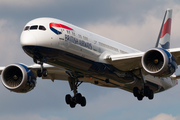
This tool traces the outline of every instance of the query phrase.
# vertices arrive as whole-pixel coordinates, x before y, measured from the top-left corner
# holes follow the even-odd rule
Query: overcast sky
[[[155,46],[155,45],[162,21],[166,8],[173,8],[173,15],[171,35],[171,48],[180,47],[180,0],[153,0],[155,1],[148,0],[106,0],[102,1],[92,0],[18,0],[0,0],[0,53],[1,59],[0,66],[6,66],[11,63],[21,62],[27,64],[33,64],[32,59],[25,54],[20,46],[19,39],[22,31],[26,23],[33,19],[41,17],[51,17],[63,20],[88,30],[143,51]],[[33,120],[95,120],[142,120],[180,120],[180,114],[179,110],[180,106],[180,86],[178,85],[171,89],[161,93],[155,94],[155,98],[151,101],[146,98],[141,102],[136,99],[133,94],[116,88],[105,88],[86,83],[83,83],[78,90],[87,98],[87,106],[83,108],[77,105],[75,109],[71,109],[65,102],[65,95],[71,93],[68,82],[60,81],[51,82],[50,80],[44,80],[38,79],[36,88],[28,93],[24,94],[20,94],[8,91],[1,83],[0,86],[0,119],[7,120]]]

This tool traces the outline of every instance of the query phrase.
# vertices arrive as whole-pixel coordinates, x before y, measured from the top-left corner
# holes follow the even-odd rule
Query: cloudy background
[[[26,23],[33,19],[40,17],[51,17],[60,19],[109,38],[135,48],[144,51],[155,46],[156,41],[163,17],[166,9],[171,7],[173,10],[173,15],[171,35],[171,46],[172,48],[180,46],[180,0],[153,0],[155,1],[147,0],[106,0],[102,1],[92,0],[31,0],[0,0],[0,53],[1,59],[0,66],[5,66],[11,63],[21,62],[27,64],[33,64],[32,59],[25,54],[21,48],[19,41],[20,35]],[[28,93],[22,94],[11,92],[4,88],[2,84],[0,84],[0,119],[9,120],[16,120],[14,119],[23,120],[72,120],[110,120],[108,119],[117,120],[173,120],[180,120],[180,87],[179,85],[167,91],[161,93],[155,94],[155,98],[151,101],[146,98],[142,101],[138,101],[131,93],[118,89],[100,87],[90,84],[85,83],[80,86],[78,90],[84,95],[86,96],[87,102],[87,106],[83,108],[77,105],[75,109],[72,109],[66,104],[64,99],[66,94],[71,93],[68,82],[60,81],[51,82],[50,80],[44,80],[38,79],[37,85],[35,89]]]

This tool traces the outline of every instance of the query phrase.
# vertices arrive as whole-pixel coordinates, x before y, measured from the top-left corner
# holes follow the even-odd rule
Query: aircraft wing
[[[4,69],[6,67],[0,67],[0,75],[1,73]]]
[[[108,62],[120,70],[125,71],[129,71],[135,69],[141,68],[142,67],[141,62],[141,57],[143,56],[144,52],[141,52],[137,53],[124,54],[110,55],[107,59]]]
[[[114,66],[120,70],[125,71],[130,71],[136,69],[142,68],[141,59],[145,52],[137,52],[139,53],[135,53],[123,54],[111,55],[105,60],[109,61],[107,62]],[[178,65],[180,65],[180,48],[172,48],[174,49],[170,49],[166,50],[169,51],[174,57]]]
[[[180,65],[180,48],[174,48],[167,50],[173,55],[176,60],[177,64]]]
[[[42,75],[42,79],[51,79],[52,81],[57,80],[68,80],[68,76],[65,69],[59,68],[48,64],[44,64],[43,67],[47,69],[48,73],[48,76],[44,77]],[[38,64],[34,64],[27,67],[32,70],[36,77],[37,77],[37,70],[41,69],[41,66]],[[1,73],[5,68],[6,67],[0,67],[0,75]]]
[[[43,64],[43,67],[47,69],[48,73],[48,76],[44,77],[42,75],[42,79],[51,79],[52,81],[57,80],[68,80],[68,76],[69,77],[67,74],[65,69],[60,68],[47,64]],[[27,67],[32,70],[35,74],[37,76],[36,70],[37,71],[39,69],[41,69],[41,66],[39,64],[35,64]]]

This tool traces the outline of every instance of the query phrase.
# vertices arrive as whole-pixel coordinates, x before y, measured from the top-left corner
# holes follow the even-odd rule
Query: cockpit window
[[[24,29],[24,31],[29,30],[30,26],[26,26]]]
[[[26,26],[24,29],[24,31],[29,30],[37,30],[37,29],[45,31],[47,29],[43,26],[41,25],[40,24],[38,28],[38,25],[34,25],[32,26]]]
[[[44,26],[40,25],[39,28],[39,30],[44,30],[45,32],[46,28]]]
[[[38,25],[33,25],[35,26],[31,26],[30,29],[31,30],[36,30],[38,27]]]

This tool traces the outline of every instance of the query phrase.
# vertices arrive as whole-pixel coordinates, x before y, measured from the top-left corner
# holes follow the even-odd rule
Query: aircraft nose
[[[34,35],[30,32],[28,31],[24,31],[26,32],[22,32],[20,39],[21,43],[21,46],[24,47],[28,46],[35,47],[37,45],[37,41],[35,35]]]

